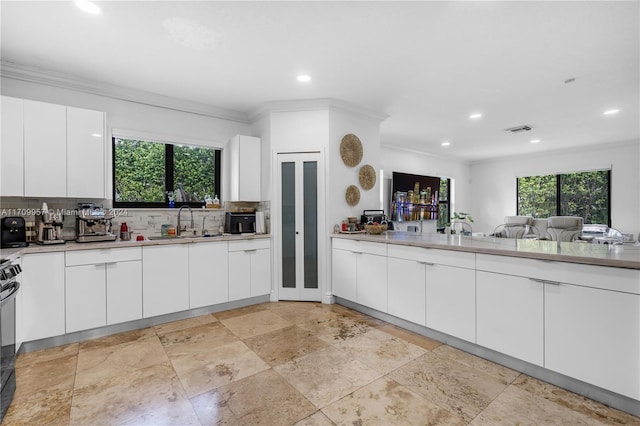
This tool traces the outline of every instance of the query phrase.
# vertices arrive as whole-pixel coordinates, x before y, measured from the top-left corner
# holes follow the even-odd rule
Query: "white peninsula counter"
[[[640,247],[632,245],[611,246],[594,244],[447,235],[389,232],[382,235],[352,234],[332,234],[332,290],[337,302],[584,395],[635,415],[640,415]]]

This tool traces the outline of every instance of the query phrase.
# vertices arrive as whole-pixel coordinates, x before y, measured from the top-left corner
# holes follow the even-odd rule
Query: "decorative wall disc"
[[[359,202],[360,198],[360,192],[358,188],[354,185],[350,185],[346,190],[345,197],[347,204],[352,207],[356,206]]]
[[[362,143],[356,135],[352,134],[346,134],[342,139],[340,147],[340,154],[343,161],[346,166],[350,167],[354,167],[358,165],[362,159],[363,153]]]
[[[376,180],[376,173],[374,168],[370,165],[365,165],[360,168],[359,175],[359,182],[361,187],[365,190],[369,190],[375,186]]]

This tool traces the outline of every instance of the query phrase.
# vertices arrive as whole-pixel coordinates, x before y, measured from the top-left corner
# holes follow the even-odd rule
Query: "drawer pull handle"
[[[352,251],[353,254],[359,255],[363,254],[363,252],[357,251]]]
[[[435,264],[433,263],[428,262],[418,261],[418,263],[423,265],[430,266],[435,266]]]
[[[540,279],[529,278],[529,280],[537,283],[543,284],[547,281]]]
[[[251,249],[247,250],[244,250],[245,253],[253,253],[257,252],[257,249]]]

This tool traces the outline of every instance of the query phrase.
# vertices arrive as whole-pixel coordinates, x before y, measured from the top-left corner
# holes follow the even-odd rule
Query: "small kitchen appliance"
[[[83,242],[115,241],[118,236],[112,232],[112,216],[107,214],[103,208],[92,203],[81,203],[76,210],[76,242]]]
[[[63,215],[56,213],[51,209],[43,209],[40,213],[35,216],[35,220],[37,233],[36,243],[48,245],[53,244],[63,244],[65,241],[62,236],[63,228]]]
[[[6,217],[1,220],[1,247],[5,248],[27,247],[28,243],[26,241],[26,226],[24,218],[17,216],[19,217]]]
[[[225,231],[232,234],[252,233],[256,233],[256,217],[255,213],[242,213],[226,212]]]

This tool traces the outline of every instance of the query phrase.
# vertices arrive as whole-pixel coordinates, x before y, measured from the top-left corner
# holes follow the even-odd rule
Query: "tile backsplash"
[[[111,209],[111,200],[93,200],[85,199],[51,198],[0,197],[0,217],[17,216],[24,217],[27,224],[28,240],[35,240],[35,216],[41,212],[43,203],[47,203],[48,209],[63,215],[63,237],[66,241],[75,239],[75,212],[80,203],[93,203],[106,209]],[[134,240],[139,234],[146,238],[156,235],[160,235],[162,224],[177,226],[177,220],[178,208],[147,209],[143,208],[113,208],[112,232],[118,235],[121,223],[126,222]],[[226,211],[240,211],[247,208],[265,212],[266,230],[270,231],[270,201],[261,202],[224,202],[224,209],[192,208],[194,225],[188,234],[202,235],[203,231],[210,234],[217,234],[224,225]],[[189,209],[182,209],[181,225],[189,227],[191,219]]]

